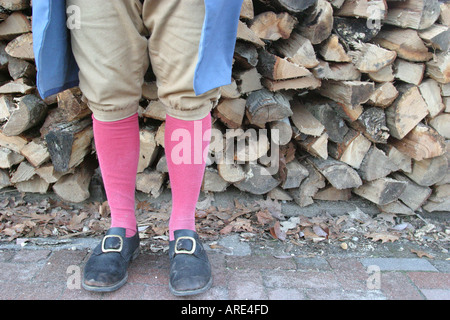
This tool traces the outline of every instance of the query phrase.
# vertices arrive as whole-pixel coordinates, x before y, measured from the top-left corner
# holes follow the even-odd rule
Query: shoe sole
[[[115,284],[114,284],[110,286],[90,286],[84,283],[84,281],[82,282],[82,286],[85,290],[93,292],[111,292],[115,291],[119,289],[124,285],[126,284],[128,277],[128,272],[126,272],[125,277]],[[133,254],[131,258],[130,263],[136,259],[139,256],[140,252],[140,248],[138,247]]]
[[[205,292],[211,288],[213,281],[212,277],[211,277],[208,283],[202,288],[194,290],[184,291],[178,291],[173,288],[169,282],[169,288],[172,294],[176,296],[188,296],[200,294]]]

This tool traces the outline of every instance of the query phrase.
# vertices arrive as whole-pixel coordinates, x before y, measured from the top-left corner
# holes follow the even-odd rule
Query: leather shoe
[[[109,292],[117,290],[127,282],[128,274],[127,270],[129,263],[139,255],[139,246],[140,242],[138,232],[132,237],[127,238],[125,228],[110,228],[100,244],[94,249],[85,266],[82,284],[83,288],[89,291],[100,292]]]
[[[190,230],[176,230],[174,233],[174,240],[169,242],[170,273],[169,286],[172,293],[177,296],[183,296],[199,294],[205,292],[211,287],[212,283],[211,267],[206,253],[200,241],[197,232]]]

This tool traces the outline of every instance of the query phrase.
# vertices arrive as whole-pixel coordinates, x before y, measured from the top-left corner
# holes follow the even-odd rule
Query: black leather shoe
[[[174,231],[174,240],[169,242],[170,273],[169,286],[172,293],[177,296],[183,296],[199,294],[208,290],[212,284],[211,267],[206,253],[202,245],[196,232],[189,230],[178,230]]]
[[[100,292],[109,292],[117,290],[126,283],[128,276],[127,270],[129,263],[137,257],[139,253],[139,246],[140,242],[138,232],[132,237],[126,239],[126,230],[123,228],[111,228],[98,246],[94,249],[85,266],[82,284],[83,288],[89,291]]]

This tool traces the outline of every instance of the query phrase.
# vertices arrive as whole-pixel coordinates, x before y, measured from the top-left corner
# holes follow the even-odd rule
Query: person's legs
[[[151,34],[149,41],[149,53],[153,69],[157,79],[158,93],[160,99],[167,109],[164,146],[168,165],[170,183],[172,194],[172,211],[169,226],[169,254],[171,262],[169,287],[174,295],[188,295],[203,292],[211,286],[212,280],[209,261],[195,230],[195,211],[205,170],[206,153],[209,148],[211,121],[210,112],[219,99],[220,89],[215,89],[196,97],[193,85],[205,15],[204,0],[167,0],[163,1],[145,0],[143,14],[144,22]]]
[[[169,226],[170,240],[174,240],[174,231],[184,229],[195,231],[195,210],[203,180],[206,163],[206,153],[208,152],[211,135],[211,116],[209,113],[206,117],[200,120],[189,121],[177,119],[167,115],[165,127],[165,150],[172,194],[172,211]]]
[[[81,27],[71,30],[72,49],[79,68],[80,88],[93,114],[94,139],[101,172],[109,205],[111,209],[112,227],[122,227],[127,229],[127,236],[131,236],[136,232],[135,207],[134,197],[137,166],[139,155],[139,130],[137,112],[142,92],[143,77],[148,65],[147,41],[144,34],[146,30],[140,17],[142,6],[138,0],[110,1],[68,0],[66,5],[79,7]]]
[[[198,54],[204,19],[205,11],[204,0],[177,0],[157,1],[147,0],[144,5],[143,12],[144,23],[151,34],[149,41],[149,53],[153,70],[157,79],[159,98],[166,107],[167,112],[165,128],[165,151],[168,164],[170,182],[172,193],[172,213],[169,226],[170,240],[174,239],[173,235],[174,231],[181,228],[195,230],[195,208],[198,198],[205,168],[205,160],[203,156],[203,150],[208,150],[210,137],[203,137],[210,133],[211,125],[210,112],[220,96],[220,89],[215,89],[197,97],[192,86],[198,58]],[[181,145],[189,147],[184,149],[184,159],[181,164],[177,147]],[[184,136],[179,137],[178,132],[185,132]]]
[[[139,133],[139,124],[138,113],[132,116],[119,121],[107,122],[97,120],[93,116],[93,126],[95,146],[105,189],[108,201],[111,211],[111,227],[121,227],[126,229],[126,237],[131,237],[136,233],[135,200],[136,177],[139,157],[140,142]]]
[[[79,6],[80,18],[80,27],[71,30],[72,49],[79,68],[80,88],[93,114],[94,139],[101,172],[111,212],[112,224],[102,242],[95,248],[84,269],[83,287],[88,290],[97,291],[112,291],[118,289],[126,282],[128,264],[139,251],[139,237],[136,231],[135,204],[135,186],[137,167],[139,159],[139,126],[137,112],[142,93],[143,78],[149,63],[148,58],[146,31],[141,18],[142,5],[139,0],[108,1],[76,0],[67,0],[67,6]]]

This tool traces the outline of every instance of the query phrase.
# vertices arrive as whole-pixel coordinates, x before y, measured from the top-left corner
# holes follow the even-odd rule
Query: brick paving
[[[167,288],[169,262],[166,254],[158,253],[143,253],[130,265],[128,283],[118,291],[111,293],[91,293],[79,288],[82,267],[89,254],[89,249],[74,250],[57,248],[45,249],[7,249],[0,247],[0,300],[126,300],[270,300],[332,300],[450,300],[450,261],[424,258],[364,258],[320,257],[302,258],[293,256],[280,258],[268,255],[227,255],[219,252],[209,251],[209,256],[213,267],[214,285],[207,293],[191,297],[174,297]]]

